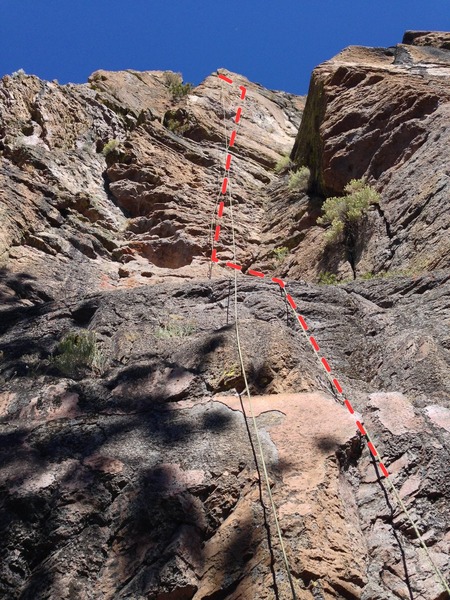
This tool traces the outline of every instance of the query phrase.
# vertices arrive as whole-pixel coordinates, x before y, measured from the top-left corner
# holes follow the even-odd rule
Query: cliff
[[[0,81],[0,537],[0,597],[21,599],[248,600],[292,597],[269,504],[239,361],[233,307],[232,274],[225,262],[234,259],[228,200],[217,250],[220,262],[211,264],[211,244],[226,152],[238,96],[214,74],[192,90],[168,72],[96,71],[86,84],[61,86],[19,72]],[[240,338],[256,421],[298,600],[419,598],[441,600],[447,596],[419,545],[414,529],[390,487],[392,482],[420,530],[433,561],[447,578],[450,570],[450,402],[450,303],[448,167],[449,66],[448,33],[407,32],[402,44],[390,49],[349,48],[313,71],[308,99],[268,89],[221,68],[219,72],[247,90],[229,176],[235,224]],[[340,195],[349,179],[365,176],[381,196],[362,222],[354,274],[341,247],[326,245],[325,228],[316,224],[326,195]],[[363,433],[329,381],[307,338],[312,334],[365,429],[369,430],[390,477],[384,477]],[[308,328],[306,337],[272,277],[283,278]],[[302,190],[289,188],[290,173],[302,164],[310,167],[311,181]],[[281,169],[276,162],[289,152],[294,164]],[[323,285],[324,275],[335,275],[335,285]],[[266,273],[265,279],[250,276],[249,268]]]
[[[370,213],[368,226],[358,249],[357,274],[408,271],[416,273],[449,267],[450,251],[447,231],[449,227],[448,194],[448,163],[445,150],[450,142],[448,124],[450,117],[450,54],[443,41],[449,34],[437,36],[414,35],[410,32],[404,36],[415,45],[403,43],[391,48],[350,47],[315,69],[312,76],[305,112],[292,154],[297,163],[306,165],[311,169],[313,191],[322,196],[341,194],[349,179],[365,177],[381,194],[379,206]],[[317,249],[311,260],[318,263],[324,245],[316,242]],[[329,270],[344,268],[342,259],[338,265],[331,264]],[[303,245],[309,246],[312,234],[311,230]]]

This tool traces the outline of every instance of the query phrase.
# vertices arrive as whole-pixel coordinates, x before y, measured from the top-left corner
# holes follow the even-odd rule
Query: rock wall
[[[0,83],[0,181],[2,228],[0,235],[0,268],[5,269],[5,291],[15,302],[22,297],[49,299],[80,295],[91,289],[114,289],[161,282],[166,278],[204,276],[208,271],[211,233],[209,229],[221,173],[224,142],[224,109],[230,110],[230,91],[222,88],[217,75],[211,76],[184,98],[174,98],[165,72],[138,73],[133,71],[113,73],[98,71],[91,76],[88,84],[63,86],[26,75],[5,76]],[[247,86],[249,93],[246,118],[242,124],[233,167],[234,200],[243,208],[236,241],[239,251],[250,257],[258,244],[258,232],[251,238],[243,237],[262,212],[260,195],[267,183],[274,179],[272,168],[281,154],[290,150],[300,122],[304,99],[285,93],[266,90],[238,75],[233,76],[238,83]],[[231,245],[230,234],[224,234],[222,251]]]
[[[232,321],[227,323],[228,282],[201,280],[194,283],[168,283],[129,290],[97,293],[80,302],[70,301],[26,314],[2,335],[3,375],[11,374],[1,393],[2,562],[0,584],[4,598],[257,598],[290,597],[268,500],[255,466],[256,445],[247,402],[233,394],[242,387]],[[393,501],[346,409],[336,402],[310,348],[304,345],[294,322],[286,322],[285,301],[264,285],[244,281],[239,285],[243,347],[256,416],[299,598],[366,598],[408,597],[408,589],[430,600],[442,597],[408,522]],[[398,489],[420,526],[434,558],[445,572],[449,567],[449,480],[447,450],[450,427],[448,364],[448,310],[449,276],[438,279],[424,278],[411,285],[406,279],[356,284],[336,288],[291,283],[292,292],[357,410],[362,413]],[[75,380],[53,373],[46,360],[64,331],[80,326],[80,315],[87,315],[107,360],[103,373]],[[191,323],[190,335],[162,336],[160,325],[173,315]]]
[[[312,172],[312,191],[321,196],[340,195],[350,179],[365,177],[381,194],[380,204],[370,213],[367,230],[363,232],[357,267],[359,273],[407,270],[417,272],[438,268],[448,268],[450,253],[447,231],[449,226],[448,195],[449,191],[449,174],[445,148],[449,145],[450,91],[450,53],[443,42],[450,39],[448,34],[439,34],[438,48],[434,47],[436,36],[409,32],[405,38],[421,46],[400,44],[392,49],[351,47],[315,69],[312,75],[305,112],[292,154],[297,164],[306,164]],[[300,253],[311,243],[309,238],[306,243],[295,249]],[[316,256],[324,249],[319,247]]]
[[[449,296],[447,170],[448,53],[444,33],[408,32],[402,45],[387,50],[351,48],[315,70],[303,118],[304,98],[269,90],[221,69],[248,90],[230,183],[235,207],[237,256],[244,269],[239,275],[237,300],[244,360],[253,399],[252,410],[242,392],[229,274],[220,262],[209,274],[211,222],[222,174],[225,124],[233,117],[231,91],[213,74],[183,98],[173,98],[166,72],[95,72],[86,84],[62,86],[22,74],[4,77],[0,85],[0,551],[0,597],[22,600],[151,600],[286,600],[292,597],[263,479],[251,411],[256,419],[298,600],[389,600],[393,598],[443,600],[446,596],[422,553],[411,525],[398,505],[346,408],[339,402],[277,286],[245,275],[249,266],[288,279],[289,290],[362,421],[369,430],[400,495],[417,522],[432,557],[447,578],[450,572],[450,465]],[[345,276],[345,259],[324,246],[324,228],[316,225],[325,192],[340,193],[349,177],[365,175],[381,192],[380,206],[369,215],[358,270],[390,270],[392,276],[328,285],[312,283],[324,269]],[[61,343],[68,333],[94,337],[91,361],[61,368]],[[278,158],[292,149],[296,163],[309,163],[314,184],[308,193],[288,188],[289,169],[273,171]],[[230,223],[224,221],[219,256],[232,258]],[[418,273],[395,272],[426,258]],[[285,247],[290,251],[283,259],[273,249]]]

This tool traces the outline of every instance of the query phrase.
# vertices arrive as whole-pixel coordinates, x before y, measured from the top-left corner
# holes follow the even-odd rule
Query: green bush
[[[369,280],[380,277],[382,275],[377,275],[370,271],[365,273],[364,273],[361,275],[361,279],[365,280]]]
[[[91,331],[80,330],[82,331],[72,331],[65,335],[56,348],[56,352],[51,361],[53,365],[63,374],[72,378],[79,378],[87,369],[98,370],[104,367],[104,362],[102,354],[98,351],[95,333]]]
[[[289,178],[288,185],[289,190],[294,191],[307,191],[309,185],[310,175],[310,170],[306,166],[302,166],[296,171],[291,173]]]
[[[179,323],[171,321],[163,324],[156,329],[156,337],[161,339],[176,338],[181,338],[188,337],[195,332],[195,326],[191,323],[188,322],[184,323]]]
[[[170,71],[166,71],[164,74],[164,81],[166,86],[170,88],[171,85],[175,85],[182,82],[182,75],[181,73],[177,73]]]
[[[283,246],[281,247],[276,248],[272,251],[275,256],[277,261],[280,262],[284,260],[287,256],[289,254],[289,250],[287,247]]]
[[[319,275],[319,282],[320,284],[329,285],[335,285],[338,283],[338,279],[336,275],[328,272],[324,272]]]
[[[180,126],[180,123],[174,119],[168,119],[166,123],[166,126],[171,132],[176,133],[178,130]]]
[[[328,242],[344,241],[349,242],[353,245],[357,230],[362,217],[366,214],[371,204],[379,203],[379,195],[374,188],[367,184],[363,178],[358,180],[352,179],[344,189],[346,195],[342,197],[330,197],[324,203],[322,209],[324,214],[317,219],[318,224],[331,225],[325,236]]]
[[[116,139],[112,139],[106,143],[102,150],[102,153],[105,157],[115,150],[116,150],[119,145],[120,141]]]
[[[278,160],[274,168],[275,173],[279,173],[292,165],[291,160],[289,154],[285,154]]]
[[[168,111],[165,115],[163,121],[163,125],[168,128],[172,132],[181,136],[191,127],[188,116],[182,111],[178,110],[176,111]]]
[[[168,71],[164,74],[165,82],[171,93],[174,100],[178,100],[183,97],[190,93],[194,86],[190,83],[183,83],[183,79],[181,73],[176,73]]]

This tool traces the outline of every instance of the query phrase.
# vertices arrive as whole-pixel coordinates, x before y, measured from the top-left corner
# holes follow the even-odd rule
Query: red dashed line
[[[241,271],[243,267],[236,264],[231,262],[227,262],[226,265],[227,266],[236,270]]]
[[[337,379],[333,379],[333,383],[335,386],[339,394],[342,394],[343,391],[342,388]]]
[[[231,79],[222,74],[218,74],[218,77],[227,83],[231,84],[234,82]]]
[[[261,272],[255,271],[250,269],[249,271],[248,269],[248,274],[258,277],[264,278],[265,276],[265,274]]]
[[[297,306],[291,295],[287,293],[286,296],[286,298],[289,303],[294,310],[298,307]]]
[[[319,352],[320,349],[318,344],[314,337],[310,335],[309,340],[316,352]]]
[[[354,410],[350,402],[349,402],[346,398],[344,402],[346,406],[350,413],[350,414],[354,414]]]
[[[308,326],[305,320],[302,315],[297,315],[299,321],[304,331],[306,331],[308,330]]]
[[[331,368],[328,363],[326,359],[327,358],[322,357],[321,360],[322,363],[326,371],[329,373],[331,372]]]
[[[368,447],[373,456],[375,457],[377,456],[377,452],[374,446],[373,445],[371,441],[367,442]]]
[[[279,284],[281,288],[285,288],[285,283],[280,279],[276,278],[272,278],[272,280],[273,282]]]
[[[362,434],[362,435],[366,435],[366,432],[362,424],[357,419],[356,424],[358,428]]]
[[[297,306],[294,300],[290,294],[286,293],[285,297],[294,311],[301,326],[304,332],[308,331],[308,326],[303,316],[296,312]],[[330,379],[334,385],[338,393],[342,394],[343,390],[337,378],[333,378],[329,375]],[[265,277],[264,272],[249,269],[246,274],[261,278]],[[243,267],[228,260],[225,266],[241,272]],[[309,336],[309,341],[316,352],[320,351],[319,345],[314,336]],[[331,373],[331,368],[325,357],[321,357],[320,361],[328,374]],[[372,442],[368,438],[367,443],[370,452],[375,457],[379,456]],[[286,285],[284,281],[276,277],[272,277],[271,281],[279,285],[281,289],[285,289]],[[356,425],[362,435],[368,437],[365,429],[359,420],[356,420]],[[242,115],[242,107],[237,107],[235,118],[235,123],[239,123]],[[226,158],[225,169],[228,173],[230,169],[232,155],[228,153]],[[233,130],[230,137],[229,148],[233,147],[235,143],[237,132]],[[387,478],[389,474],[385,466],[378,457],[378,463],[383,474]],[[349,400],[345,398],[344,403],[350,413],[354,416],[355,412]],[[224,177],[221,190],[222,195],[226,194],[228,183],[228,178]],[[224,211],[224,202],[220,201],[218,209],[218,217],[221,218]],[[214,241],[218,241],[221,229],[220,225],[216,225]],[[241,90],[240,99],[244,101],[246,94],[246,89],[243,85],[238,88]],[[211,258],[212,262],[218,263],[217,252],[213,248]],[[223,75],[219,74],[219,78],[229,84],[233,83],[231,79]]]
[[[228,179],[226,176],[223,180],[221,192],[224,196],[226,193],[228,183]]]

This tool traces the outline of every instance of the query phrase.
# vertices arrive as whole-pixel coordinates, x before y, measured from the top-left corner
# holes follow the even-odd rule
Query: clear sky
[[[450,30],[450,0],[131,0],[0,0],[0,77],[21,68],[44,79],[58,79],[60,83],[85,82],[90,74],[97,69],[173,70],[182,73],[185,80],[196,84],[219,67],[240,73],[268,88],[306,94],[311,71],[317,64],[331,57],[348,45],[390,46],[400,42],[406,29],[437,30]]]

